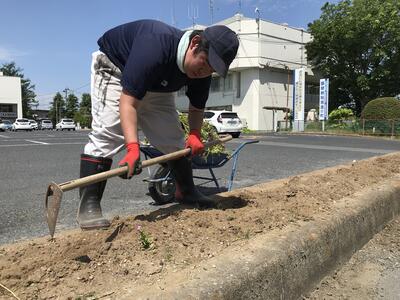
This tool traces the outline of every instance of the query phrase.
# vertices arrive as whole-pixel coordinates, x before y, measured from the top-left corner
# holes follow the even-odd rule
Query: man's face
[[[199,37],[198,39],[196,35],[191,41],[185,56],[184,65],[184,69],[188,77],[193,79],[198,78],[204,78],[210,76],[214,71],[208,62],[208,54],[203,51],[196,53],[194,52],[198,46]]]

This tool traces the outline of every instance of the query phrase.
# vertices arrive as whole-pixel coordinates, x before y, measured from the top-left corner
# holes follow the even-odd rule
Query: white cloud
[[[2,47],[0,47],[0,60],[8,60],[12,57],[11,56],[10,52],[6,49]]]
[[[0,46],[0,60],[7,61],[13,60],[19,57],[28,55],[28,53],[26,52],[21,51]]]

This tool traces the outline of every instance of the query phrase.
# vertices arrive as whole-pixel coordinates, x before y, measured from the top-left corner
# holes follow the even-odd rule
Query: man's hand
[[[124,166],[128,165],[129,171],[125,174],[120,176],[121,178],[126,179],[130,179],[133,175],[137,175],[141,173],[142,169],[140,158],[139,142],[132,142],[127,144],[126,145],[127,153],[123,159],[119,162],[119,166]]]
[[[189,134],[187,139],[186,142],[185,148],[191,148],[191,152],[192,156],[200,154],[204,151],[204,144],[202,143],[200,134],[199,130],[195,129],[192,129]]]

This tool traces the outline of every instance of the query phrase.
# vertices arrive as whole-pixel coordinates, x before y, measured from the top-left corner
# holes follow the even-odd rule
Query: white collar
[[[190,36],[193,31],[194,30],[190,30],[185,32],[179,42],[177,50],[177,63],[178,67],[182,73],[185,73],[184,68],[184,61],[185,55],[189,45],[190,40]]]

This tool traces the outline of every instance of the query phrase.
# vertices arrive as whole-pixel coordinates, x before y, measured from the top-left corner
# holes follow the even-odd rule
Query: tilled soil
[[[257,235],[281,228],[298,221],[310,221],[319,213],[328,213],[335,202],[373,185],[394,177],[400,173],[400,153],[396,153],[322,170],[221,194],[215,196],[219,203],[219,209],[202,210],[182,205],[163,207],[151,213],[123,218],[115,217],[112,222],[112,227],[107,230],[83,232],[79,230],[56,232],[55,239],[40,238],[0,247],[0,299],[82,299],[116,299],[124,293],[124,287],[139,285],[151,288],[167,276],[172,277],[178,270],[194,268],[200,262],[229,250],[229,246],[245,243]]]

